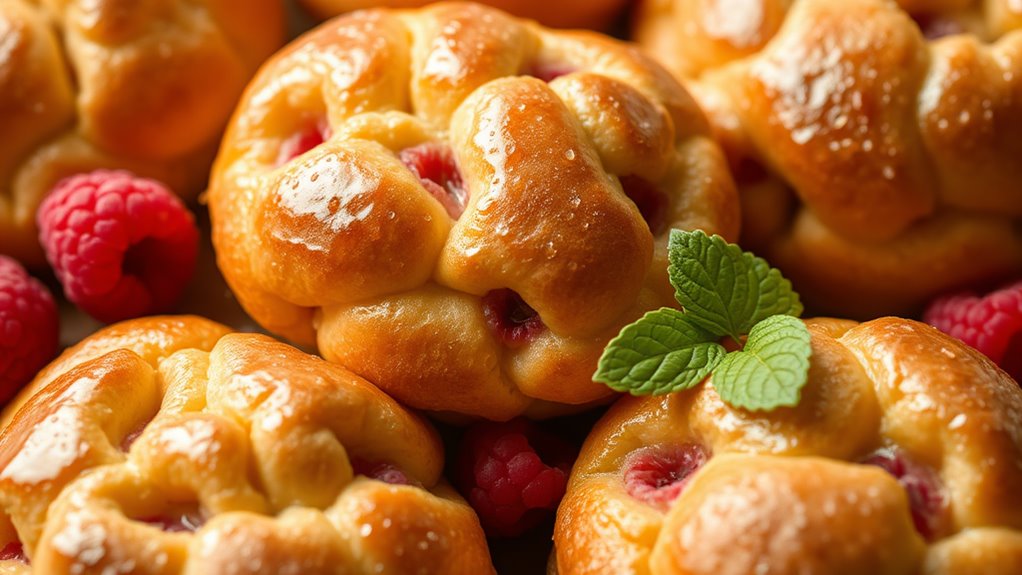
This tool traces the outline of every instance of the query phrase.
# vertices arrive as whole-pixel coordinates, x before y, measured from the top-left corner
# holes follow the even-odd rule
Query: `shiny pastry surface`
[[[0,251],[34,266],[43,262],[35,220],[38,205],[60,178],[101,168],[121,168],[162,181],[182,196],[193,196],[204,187],[221,131],[244,86],[259,64],[284,42],[283,6],[279,0],[156,0],[138,1],[116,0],[49,2],[6,0],[0,4],[0,140]]]
[[[418,11],[365,11],[331,21],[299,39],[270,61],[250,85],[229,128],[212,176],[209,200],[219,267],[247,312],[270,331],[304,344],[316,343],[325,358],[350,368],[409,406],[504,420],[519,414],[548,415],[560,404],[584,404],[609,398],[608,390],[590,380],[603,346],[621,327],[647,311],[674,301],[666,276],[666,242],[670,228],[700,229],[734,238],[738,229],[737,198],[721,152],[709,137],[707,121],[692,99],[669,75],[634,48],[592,33],[550,31],[481,5],[436,4]]]
[[[762,413],[732,408],[722,402],[710,382],[695,390],[662,396],[623,399],[595,426],[576,464],[556,520],[554,570],[561,575],[632,574],[923,574],[1016,573],[1022,562],[1022,404],[1022,388],[974,350],[928,326],[909,320],[885,318],[861,324],[836,320],[808,320],[814,347],[808,382],[799,406]]]
[[[45,370],[0,435],[0,571],[18,573],[303,573],[372,572],[489,573],[493,570],[476,514],[442,481],[443,450],[433,429],[364,380],[343,369],[258,334],[228,334],[227,328],[193,316],[142,319],[110,327],[81,342]]]
[[[1022,34],[1022,5],[1010,0],[973,1],[875,0],[665,0],[643,3],[636,30],[637,39],[680,76],[694,80],[693,91],[706,108],[736,172],[743,200],[743,246],[770,260],[791,278],[810,307],[819,313],[865,318],[888,314],[914,314],[934,295],[958,288],[1008,280],[1022,273],[1022,198],[1017,185],[1022,173]]]

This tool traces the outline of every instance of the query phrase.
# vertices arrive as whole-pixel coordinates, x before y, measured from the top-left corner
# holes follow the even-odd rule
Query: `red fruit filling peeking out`
[[[961,22],[953,19],[934,15],[920,15],[913,16],[923,35],[930,40],[935,40],[947,36],[963,33],[967,31]]]
[[[940,480],[933,470],[912,460],[902,450],[884,448],[864,458],[863,463],[878,466],[893,475],[906,492],[915,529],[927,540],[931,540],[940,532],[947,505],[946,498]]]
[[[194,532],[204,524],[205,520],[198,511],[175,514],[169,514],[137,519],[140,521],[155,527],[165,532],[173,533],[184,532],[189,533]]]
[[[516,347],[528,342],[544,329],[544,325],[537,312],[530,307],[517,293],[509,289],[500,289],[488,292],[482,299],[484,316],[490,329],[494,332],[504,345],[511,347]]]
[[[669,203],[667,196],[651,183],[639,176],[621,176],[620,181],[625,194],[633,201],[644,219],[653,235],[658,236],[667,229],[667,214]]]
[[[278,153],[276,165],[280,166],[314,148],[330,138],[332,131],[324,119],[312,124],[308,125],[300,131],[293,134],[282,143]]]
[[[533,422],[521,418],[503,423],[487,422],[476,424],[466,430],[456,455],[454,477],[458,488],[476,511],[487,534],[492,536],[511,537],[518,535],[552,517],[565,491],[569,472],[575,456],[575,449],[562,439],[549,433]]]
[[[442,204],[452,219],[458,219],[464,211],[468,201],[468,193],[450,147],[439,143],[431,142],[400,150],[398,157],[411,172],[416,175],[428,192]]]
[[[353,472],[357,475],[361,475],[373,479],[395,485],[419,485],[417,482],[407,476],[404,471],[394,464],[386,462],[370,462],[362,459],[354,458],[352,461]]]
[[[628,456],[624,468],[624,481],[627,492],[633,497],[655,507],[666,509],[681,493],[692,475],[708,461],[709,455],[703,447],[695,444],[686,444],[679,446],[656,446],[639,449]]]
[[[21,541],[16,540],[8,543],[0,549],[0,561],[15,561],[23,563],[29,563],[28,559],[24,552],[23,546]]]
[[[559,77],[575,72],[578,68],[568,64],[556,62],[535,62],[526,70],[525,74],[539,79],[545,82],[549,82]]]

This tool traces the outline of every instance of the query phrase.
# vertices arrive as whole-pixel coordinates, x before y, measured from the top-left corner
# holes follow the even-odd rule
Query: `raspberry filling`
[[[416,175],[428,192],[442,204],[449,215],[454,219],[458,219],[463,212],[468,201],[468,193],[450,147],[439,143],[426,143],[399,151],[398,157],[412,173]]]
[[[900,449],[884,448],[864,458],[863,463],[880,467],[896,478],[906,492],[914,525],[917,531],[927,540],[931,540],[938,534],[947,504],[946,498],[940,480],[933,470],[912,460]]]
[[[628,175],[620,178],[621,184],[625,193],[635,204],[648,226],[652,234],[656,236],[664,232],[667,226],[667,212],[669,205],[667,196],[655,186],[646,180],[637,176]]]
[[[150,421],[152,419],[146,421],[134,430],[128,433],[123,439],[120,446],[121,451],[128,452],[133,444],[140,436]]]
[[[21,541],[16,540],[8,543],[0,550],[0,561],[15,561],[25,563],[29,563],[28,559],[24,551],[23,546]]]
[[[407,476],[404,471],[394,464],[387,462],[371,462],[356,458],[352,462],[353,471],[356,475],[360,475],[383,482],[395,485],[417,485],[419,484]]]
[[[331,131],[330,127],[325,120],[320,120],[314,124],[308,125],[300,131],[293,134],[282,143],[278,153],[276,165],[279,166],[284,164],[321,144],[331,136]]]
[[[190,533],[194,532],[198,529],[205,523],[205,519],[197,511],[177,514],[172,514],[141,518],[137,520],[158,528],[165,532],[171,533],[186,532]]]
[[[515,291],[508,289],[499,289],[488,292],[482,299],[484,315],[489,326],[505,345],[514,347],[528,342],[544,329],[544,325],[537,312],[528,305]]]
[[[952,19],[935,15],[916,15],[912,17],[916,22],[924,36],[930,40],[934,40],[945,37],[966,32],[965,28],[959,21]]]
[[[568,64],[556,62],[535,62],[525,71],[526,75],[537,78],[545,82],[549,82],[559,77],[575,72],[577,68]]]
[[[629,455],[624,465],[624,479],[626,490],[632,497],[656,507],[665,508],[680,495],[692,475],[708,461],[709,455],[703,447],[695,444],[684,444],[680,446],[661,446],[642,448]]]

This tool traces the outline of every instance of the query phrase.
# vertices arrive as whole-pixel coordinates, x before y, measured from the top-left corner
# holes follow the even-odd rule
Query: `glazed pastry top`
[[[506,419],[541,401],[578,404],[607,396],[590,378],[603,344],[623,325],[644,311],[671,302],[666,276],[666,236],[671,226],[734,235],[738,224],[733,185],[701,111],[671,76],[631,47],[594,34],[553,32],[478,5],[440,4],[418,11],[367,11],[334,20],[295,42],[267,64],[250,86],[231,125],[216,164],[209,195],[218,263],[246,311],[270,330],[305,344],[316,341],[325,357],[342,363],[412,406]],[[486,323],[528,323],[539,326],[526,337],[496,334]],[[504,318],[509,305],[526,318]],[[505,298],[487,309],[487,298]]]

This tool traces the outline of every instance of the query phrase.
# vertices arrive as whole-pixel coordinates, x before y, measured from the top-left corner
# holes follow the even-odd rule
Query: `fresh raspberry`
[[[20,388],[30,381],[41,367],[54,356],[58,346],[59,320],[55,303],[49,291],[39,282],[30,276],[18,262],[6,256],[0,256],[0,406],[15,395]]]
[[[574,450],[564,441],[544,431],[536,424],[523,419],[518,419],[503,423],[483,422],[467,428],[460,447],[455,465],[455,475],[458,486],[478,515],[485,531],[492,536],[510,537],[517,536],[552,516],[564,494],[571,465],[574,458]]]
[[[977,349],[996,363],[1017,381],[1022,383],[1022,281],[980,297],[972,293],[963,293],[943,297],[933,302],[926,311],[923,318],[925,322]]]
[[[125,171],[98,171],[71,177],[59,183],[40,208],[38,216],[42,244],[68,299],[99,320],[111,322],[168,310],[177,299],[194,271],[198,245],[198,232],[191,214],[178,198],[157,182],[135,177]]]
[[[500,289],[488,292],[482,299],[484,316],[490,328],[498,337],[502,343],[510,347],[517,347],[527,342],[537,335],[545,327],[537,312],[524,301],[519,294],[509,289]]]
[[[902,450],[886,448],[878,450],[861,461],[866,464],[879,466],[893,476],[906,492],[915,529],[925,538],[931,540],[940,532],[947,505],[947,501],[940,480],[933,470],[909,458]]]
[[[629,455],[625,462],[623,479],[626,490],[631,496],[655,507],[665,509],[679,496],[693,474],[705,464],[710,457],[703,447],[695,444],[686,444],[679,446],[655,446],[639,449]]]
[[[458,219],[463,212],[468,201],[468,194],[451,150],[448,146],[436,143],[426,143],[399,151],[398,157],[412,173],[416,175],[428,192],[438,200],[453,219]]]

